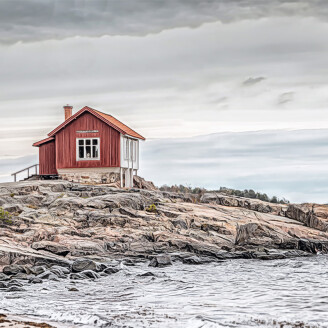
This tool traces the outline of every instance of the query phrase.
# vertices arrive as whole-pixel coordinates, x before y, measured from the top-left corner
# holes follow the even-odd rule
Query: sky
[[[55,127],[63,121],[63,105],[70,104],[76,111],[86,105],[112,114],[148,138],[141,148],[141,175],[159,185],[184,183],[215,189],[221,186],[253,189],[299,202],[312,201],[328,203],[327,165],[328,121],[328,8],[326,0],[303,0],[297,1],[275,0],[187,0],[92,1],[84,0],[0,0],[0,171],[0,182],[11,181],[10,173],[37,161],[37,150],[31,147],[32,143],[43,138]]]

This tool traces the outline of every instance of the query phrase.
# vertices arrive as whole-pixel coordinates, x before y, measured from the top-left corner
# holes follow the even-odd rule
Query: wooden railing
[[[23,172],[27,171],[28,177],[27,175],[27,179],[34,175],[38,175],[38,170],[39,164],[34,164],[36,165],[33,165],[17,172],[13,173],[12,176],[14,176],[14,181],[17,182],[17,175]],[[35,168],[35,173],[30,174],[30,173],[33,168]]]

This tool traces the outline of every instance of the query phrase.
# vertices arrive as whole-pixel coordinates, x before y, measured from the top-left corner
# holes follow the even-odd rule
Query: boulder
[[[3,273],[0,273],[0,281],[6,281],[10,279],[11,278],[7,275]]]
[[[41,242],[37,242],[33,243],[31,247],[34,249],[39,250],[43,250],[62,256],[66,256],[70,251],[67,247],[57,243],[50,241],[39,241]]]
[[[52,270],[57,270],[61,272],[63,274],[69,274],[70,272],[70,271],[67,267],[57,266],[59,265],[55,265],[51,267],[50,270],[52,272],[54,271]]]
[[[95,271],[100,272],[101,272],[105,270],[107,267],[108,266],[103,263],[97,263],[97,270]]]
[[[50,271],[52,273],[58,277],[61,278],[66,278],[66,276],[63,271],[58,268],[51,268]]]
[[[31,272],[35,274],[36,275],[38,275],[46,271],[47,271],[46,267],[42,266],[35,266],[31,268],[30,267]]]
[[[72,272],[76,273],[81,272],[87,270],[97,271],[97,263],[89,259],[79,259],[75,261],[74,261],[72,265]]]
[[[154,182],[148,181],[147,182],[144,178],[137,176],[133,176],[133,181],[134,187],[139,189],[154,190],[158,190],[153,183]]]
[[[166,255],[159,255],[155,257],[151,260],[149,266],[154,267],[159,267],[159,268],[172,265],[172,262],[170,256]]]
[[[101,276],[97,273],[91,270],[86,270],[80,273],[86,276],[91,279],[99,279],[100,277]]]
[[[41,278],[37,277],[34,277],[30,279],[29,282],[29,283],[36,284],[43,283],[43,280]]]
[[[24,273],[25,271],[23,266],[12,264],[14,265],[9,265],[4,267],[3,269],[3,273],[7,275],[15,275],[19,273]]]
[[[88,279],[88,277],[82,273],[71,273],[69,276],[70,279],[73,280],[83,280]]]
[[[0,281],[0,289],[4,289],[8,287],[6,283]]]
[[[103,271],[103,272],[109,275],[112,274],[114,274],[120,271],[120,269],[116,267],[109,267],[107,268]]]
[[[192,257],[183,258],[182,262],[185,264],[192,264],[194,265],[203,264],[203,262],[200,258],[196,256],[192,256]]]
[[[29,280],[35,276],[33,275],[29,275],[25,273],[19,273],[13,276],[13,278],[20,280]]]
[[[135,261],[131,259],[124,259],[123,264],[127,266],[135,266]]]
[[[37,278],[51,280],[56,280],[58,279],[57,275],[56,275],[50,271],[45,271],[45,272],[37,276]]]

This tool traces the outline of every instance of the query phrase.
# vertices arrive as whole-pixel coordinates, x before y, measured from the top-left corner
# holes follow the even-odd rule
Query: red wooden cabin
[[[43,177],[59,176],[64,179],[75,182],[109,183],[114,173],[120,173],[121,185],[122,187],[125,180],[125,187],[131,187],[133,184],[133,175],[136,174],[139,168],[139,140],[145,140],[145,138],[112,116],[86,106],[72,116],[72,106],[64,106],[65,114],[65,121],[55,129],[49,133],[47,138],[32,145],[39,148],[39,175]]]

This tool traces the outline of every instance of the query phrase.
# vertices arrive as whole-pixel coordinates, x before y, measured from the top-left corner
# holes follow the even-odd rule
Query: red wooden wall
[[[86,112],[56,134],[56,165],[57,169],[70,168],[110,167],[120,167],[120,133],[90,113]],[[86,161],[88,160],[78,161],[76,159],[76,138],[91,138],[93,137],[100,138],[100,160],[94,160]],[[91,131],[93,130],[98,130],[98,133],[77,133],[77,131]]]
[[[56,165],[56,151],[55,142],[54,140],[44,144],[39,147],[39,174],[42,175],[55,175],[57,174]]]

